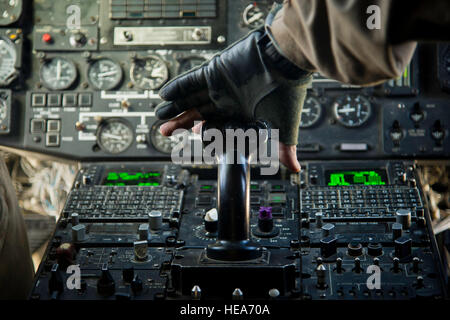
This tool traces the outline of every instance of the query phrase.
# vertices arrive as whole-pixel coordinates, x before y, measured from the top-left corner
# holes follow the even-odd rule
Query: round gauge
[[[180,66],[179,64],[178,74],[181,74],[186,72],[200,65],[206,61],[206,59],[200,56],[194,56],[190,57],[187,57],[180,60]]]
[[[322,108],[320,102],[319,104],[318,100],[312,97],[308,97],[305,101],[301,114],[301,119],[300,128],[306,128],[311,127],[316,124],[319,120],[322,112]]]
[[[8,25],[16,21],[20,18],[23,9],[23,4],[22,0],[0,0],[0,26],[3,26]]]
[[[41,81],[46,88],[53,90],[63,90],[69,88],[75,81],[77,77],[77,70],[73,62],[67,59],[61,57],[57,57],[49,60],[44,63],[41,67],[40,71],[40,75]]]
[[[103,90],[110,90],[116,87],[120,82],[122,80],[123,74],[122,70],[119,64],[110,59],[106,58],[102,58],[97,60],[90,65],[88,69],[88,78],[90,82],[96,89]]]
[[[257,28],[263,25],[264,25],[266,14],[268,13],[268,9],[267,4],[259,3],[258,4],[255,0],[254,2],[250,4],[244,9],[243,14],[243,20],[245,25],[250,28]]]
[[[6,119],[8,112],[8,107],[6,101],[1,98],[0,99],[0,122]]]
[[[154,148],[161,153],[170,154],[174,148],[174,147],[183,142],[183,135],[181,134],[169,136],[167,137],[162,135],[160,131],[160,126],[165,122],[157,122],[152,126],[150,134],[152,143]]]
[[[130,147],[134,140],[134,136],[132,128],[125,120],[117,118],[110,118],[103,122],[99,127],[97,133],[97,141],[100,147],[105,151],[114,154],[122,153]]]
[[[0,36],[0,85],[6,85],[12,82],[17,74],[15,67],[17,56],[15,47],[13,43],[8,39]]]
[[[359,95],[346,95],[341,97],[337,98],[334,104],[334,113],[336,120],[344,126],[349,127],[358,127],[366,123],[369,118],[371,114],[371,105],[369,101],[365,98]]]
[[[160,58],[156,56],[150,56],[140,59],[136,59],[133,63],[131,67],[130,73],[130,77],[134,84],[138,86],[139,88],[144,89],[154,90],[158,89],[167,81],[169,76],[167,67],[164,61]]]

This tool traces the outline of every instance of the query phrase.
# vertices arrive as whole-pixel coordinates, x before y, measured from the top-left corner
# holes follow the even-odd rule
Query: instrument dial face
[[[132,127],[124,120],[120,119],[109,119],[102,123],[97,132],[97,141],[100,147],[105,151],[109,153],[116,154],[122,153],[126,150],[132,145],[134,138]]]
[[[184,58],[180,61],[180,65],[178,70],[178,74],[181,74],[191,70],[192,69],[200,65],[206,61],[206,59],[202,57],[198,56],[191,56],[193,57],[188,57]]]
[[[334,108],[334,115],[337,121],[344,126],[349,127],[358,127],[366,123],[369,118],[371,114],[371,105],[369,101],[365,98],[359,95],[347,95],[337,98],[333,106]]]
[[[8,25],[16,21],[20,18],[22,11],[23,7],[23,3],[22,0],[0,0],[0,26],[3,26]]]
[[[88,71],[88,78],[90,82],[96,89],[103,90],[109,90],[113,89],[118,86],[123,76],[123,72],[119,64],[110,59],[102,58],[90,64]]]
[[[130,73],[130,77],[133,83],[137,86],[142,89],[154,90],[158,89],[167,81],[169,76],[167,67],[164,61],[160,58],[156,56],[151,56],[141,59],[136,59],[133,63],[131,67]]]
[[[322,109],[321,105],[318,100],[312,97],[308,97],[305,101],[301,114],[301,119],[300,128],[307,128],[311,127],[317,123],[321,117]]]
[[[67,59],[61,57],[57,57],[45,62],[41,67],[40,71],[40,75],[41,81],[46,88],[53,90],[63,90],[69,88],[75,81],[77,77],[77,70],[73,62]]]
[[[17,56],[16,50],[13,43],[8,39],[0,36],[0,85],[6,85],[10,83],[13,79],[16,72],[15,67]]]
[[[173,135],[168,137],[162,135],[160,131],[160,126],[165,122],[158,122],[153,125],[150,133],[151,137],[152,144],[155,149],[161,153],[170,154],[174,148],[174,147],[183,142],[183,137],[181,134],[177,135]]]
[[[245,25],[249,28],[257,28],[263,25],[264,25],[265,19],[266,16],[269,10],[268,5],[267,3],[260,3],[256,1],[254,1],[245,8],[243,12],[243,20]]]

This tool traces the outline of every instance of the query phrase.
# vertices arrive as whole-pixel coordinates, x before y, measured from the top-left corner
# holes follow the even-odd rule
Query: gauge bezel
[[[78,70],[75,64],[72,60],[59,56],[55,56],[57,57],[52,57],[46,60],[42,63],[40,67],[39,74],[40,81],[44,86],[45,87],[50,90],[65,90],[73,86],[76,81],[78,77]],[[74,76],[70,80],[67,85],[65,85],[61,87],[55,87],[48,83],[43,75],[43,71],[44,67],[56,59],[58,59],[65,60],[74,70]]]
[[[130,69],[130,79],[134,85],[141,89],[146,90],[157,90],[163,86],[169,79],[170,75],[168,66],[166,62],[160,57],[156,55],[146,55],[148,56],[140,57],[136,58],[132,63]],[[152,59],[159,60],[164,66],[166,70],[166,76],[163,82],[157,86],[153,87],[144,87],[139,85],[134,76],[134,72],[136,67],[136,62],[140,60],[144,61],[149,59]]]
[[[356,94],[350,94],[342,96],[336,98],[333,103],[333,114],[336,121],[343,126],[349,128],[358,128],[368,123],[369,119],[371,118],[372,112],[372,106],[369,100],[365,97],[361,95]],[[337,110],[339,106],[342,106],[342,102],[339,102],[340,99],[343,99],[348,96],[350,96],[353,100],[354,98],[359,96],[359,97],[367,102],[368,106],[368,113],[361,122],[354,124],[350,124],[342,119],[338,114]]]
[[[173,149],[169,152],[164,151],[160,148],[158,147],[156,142],[155,140],[156,138],[155,133],[160,131],[158,131],[161,125],[168,121],[161,120],[159,120],[152,124],[152,125],[149,133],[152,146],[155,150],[165,155],[169,155],[171,154]]]
[[[0,39],[4,41],[5,41],[6,45],[10,46],[12,49],[14,53],[14,63],[11,69],[11,71],[8,75],[5,82],[0,80],[0,84],[1,86],[5,86],[11,84],[17,77],[18,73],[17,68],[18,52],[16,47],[14,43],[9,39],[5,36],[0,35]]]
[[[96,133],[96,142],[99,147],[105,152],[111,154],[120,154],[128,150],[133,144],[135,140],[135,132],[134,132],[132,124],[127,120],[122,118],[112,117],[113,118],[108,118],[103,120],[98,126]],[[106,147],[102,144],[100,137],[102,132],[107,125],[114,122],[119,122],[129,128],[131,132],[132,136],[131,142],[129,144],[125,149],[119,152],[112,152]]]
[[[310,128],[316,125],[320,120],[322,116],[323,108],[322,104],[319,101],[319,100],[314,97],[307,97],[305,101],[305,102],[310,99],[314,100],[319,107],[319,112],[316,118],[310,124],[306,125],[302,125],[301,121],[299,126],[301,129]],[[303,109],[305,105],[304,103],[303,107]]]
[[[2,12],[9,11],[17,11],[16,17],[13,19],[11,19],[7,22],[3,23],[2,20],[6,20],[4,17],[0,18],[0,26],[7,26],[12,24],[16,22],[21,18],[23,11],[23,0],[14,0],[17,1],[16,6],[7,8],[2,10],[0,10],[0,15]]]
[[[103,90],[105,91],[114,89],[118,87],[121,83],[122,82],[124,77],[124,73],[122,68],[120,64],[114,60],[108,57],[99,57],[97,58],[92,60],[87,67],[86,76],[91,86],[98,90]],[[118,69],[120,73],[120,74],[116,81],[112,84],[106,87],[102,88],[96,85],[91,79],[91,71],[94,65],[100,62],[100,61],[108,60],[113,63]]]

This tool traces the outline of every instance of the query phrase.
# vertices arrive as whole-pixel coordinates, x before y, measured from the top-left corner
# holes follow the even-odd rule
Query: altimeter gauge
[[[40,70],[40,78],[43,85],[47,88],[53,90],[61,90],[68,89],[75,81],[77,77],[77,70],[73,62],[65,58],[60,57],[56,57],[44,62]]]

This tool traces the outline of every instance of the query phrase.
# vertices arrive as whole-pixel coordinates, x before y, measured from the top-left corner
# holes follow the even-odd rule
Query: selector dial
[[[77,77],[77,70],[73,62],[65,58],[59,57],[55,57],[45,62],[41,67],[40,71],[40,75],[41,81],[46,88],[53,90],[63,90],[69,88],[75,81]]]
[[[259,3],[255,1],[246,6],[243,12],[243,21],[245,25],[246,26],[253,29],[253,28],[257,28],[263,25],[264,25],[265,19],[266,16],[269,10],[268,8],[268,4],[264,2],[265,3]]]
[[[301,119],[300,128],[307,128],[311,127],[316,124],[319,120],[322,112],[322,108],[320,102],[319,104],[318,100],[312,97],[308,97],[305,101],[301,114]]]
[[[167,66],[163,60],[157,56],[147,56],[149,57],[135,59],[135,60],[132,64],[130,71],[130,77],[133,83],[137,86],[142,89],[155,90],[159,89],[169,78],[169,72]]]
[[[109,90],[113,89],[118,86],[123,76],[123,72],[119,64],[112,60],[107,58],[102,58],[95,61],[89,66],[88,73],[88,77],[89,81],[96,89],[103,90]]]
[[[129,123],[123,119],[117,118],[110,118],[103,122],[99,127],[97,133],[97,141],[100,147],[105,151],[109,153],[116,154],[121,153],[128,149],[132,145],[134,138],[133,130]]]
[[[4,37],[0,37],[0,86],[7,85],[11,83],[15,78],[17,74],[15,67],[16,62],[17,58],[17,53],[14,44],[8,39]]]
[[[333,106],[334,110],[334,115],[337,121],[341,124],[346,127],[357,127],[361,126],[367,122],[371,114],[371,104],[367,99],[362,96],[358,95],[347,95],[337,98]]]

